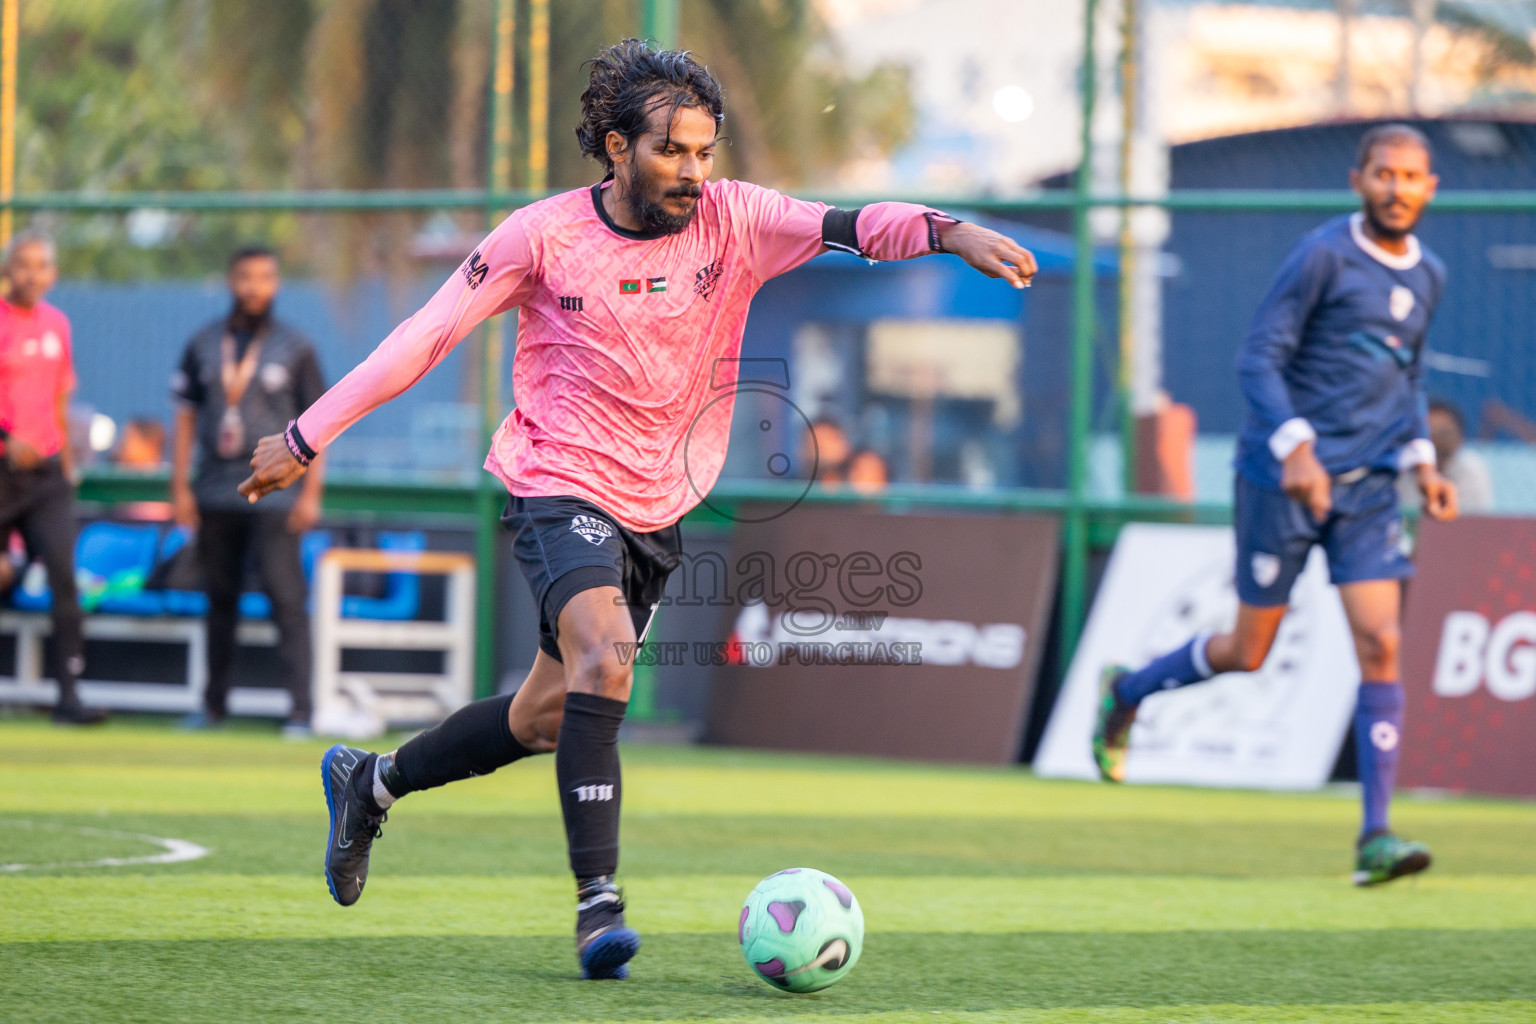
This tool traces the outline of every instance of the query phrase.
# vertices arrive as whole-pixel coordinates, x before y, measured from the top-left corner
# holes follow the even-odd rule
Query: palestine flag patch
[[[663,292],[667,290],[667,281],[666,277],[646,278],[646,289],[647,293],[654,292]]]

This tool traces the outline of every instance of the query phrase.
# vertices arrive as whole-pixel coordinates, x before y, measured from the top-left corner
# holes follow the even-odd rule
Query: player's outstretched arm
[[[1034,256],[1005,235],[973,224],[963,224],[949,214],[921,205],[896,201],[877,202],[857,209],[843,210],[782,195],[773,190],[739,181],[724,181],[715,186],[738,227],[749,264],[759,279],[764,281],[794,269],[820,253],[833,249],[877,261],[905,260],[938,253],[953,253],[987,276],[1007,280],[1016,287],[1027,287],[1038,269]]]
[[[262,437],[251,460],[252,474],[239,485],[239,493],[253,503],[264,495],[286,487],[303,475],[310,461],[356,421],[410,388],[437,364],[483,320],[523,303],[531,287],[533,257],[520,218],[516,213],[501,224],[417,313],[397,327],[368,357],[312,405],[281,434]]]
[[[956,222],[939,225],[936,229],[944,250],[958,256],[975,269],[989,277],[1005,279],[1016,288],[1028,288],[1039,268],[1034,256],[1012,239],[996,231],[970,223]]]

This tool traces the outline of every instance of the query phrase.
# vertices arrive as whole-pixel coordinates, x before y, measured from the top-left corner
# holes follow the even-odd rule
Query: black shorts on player
[[[680,531],[677,523],[650,533],[628,531],[597,505],[574,496],[512,497],[501,520],[513,534],[513,551],[528,582],[539,612],[539,647],[552,658],[561,662],[555,627],[562,608],[577,592],[608,585],[620,589],[629,606],[637,641],[643,641],[670,574],[681,561]]]

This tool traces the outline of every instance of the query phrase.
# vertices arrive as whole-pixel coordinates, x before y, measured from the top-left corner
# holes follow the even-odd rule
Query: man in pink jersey
[[[75,387],[69,319],[43,298],[58,278],[53,241],[37,234],[23,234],[14,241],[3,264],[8,296],[0,304],[0,538],[19,529],[29,556],[44,562],[52,597],[51,612],[58,695],[52,718],[60,724],[94,724],[106,718],[101,710],[84,707],[78,696],[77,679],[84,666],[83,618],[76,587],[74,557],[76,527],[67,421],[68,398]]]
[[[389,754],[333,746],[321,764],[332,821],[325,868],[332,895],[343,906],[357,901],[365,882],[370,848],[389,805],[407,793],[490,772],[530,754],[553,751],[577,893],[576,949],[584,978],[623,978],[640,939],[625,923],[616,874],[621,786],[616,740],[630,692],[631,666],[619,653],[643,638],[669,573],[680,561],[678,521],[714,483],[724,462],[732,409],[723,369],[735,365],[751,298],[763,283],[832,248],[886,261],[952,251],[982,272],[1023,288],[1037,269],[1033,256],[1003,236],[922,206],[885,202],[849,212],[798,200],[740,181],[708,181],[723,110],[720,86],[689,54],[627,40],[594,59],[577,134],[584,152],[608,169],[603,182],[531,204],[505,219],[418,314],[399,326],[375,352],[279,435],[263,438],[241,490],[251,500],[296,481],[313,458],[354,422],[413,385],[485,318],[521,306],[513,382],[517,406],[498,429],[485,465],[511,493],[504,520],[540,611],[540,654],[519,692],[474,703]]]

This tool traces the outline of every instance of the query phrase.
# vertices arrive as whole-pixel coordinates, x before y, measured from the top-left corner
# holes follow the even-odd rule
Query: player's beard
[[[1394,227],[1385,223],[1380,215],[1378,205],[1367,203],[1364,211],[1373,233],[1377,238],[1396,242],[1400,241],[1410,235],[1416,226],[1422,214],[1422,210],[1411,219],[1405,227]]]
[[[653,190],[646,187],[646,183],[631,180],[622,191],[619,198],[626,203],[632,216],[639,222],[646,233],[675,234],[682,232],[690,225],[697,210],[697,200],[703,194],[701,185],[679,186],[661,191],[657,199],[650,198]],[[685,214],[670,214],[663,204],[666,198],[692,197],[695,201]]]

